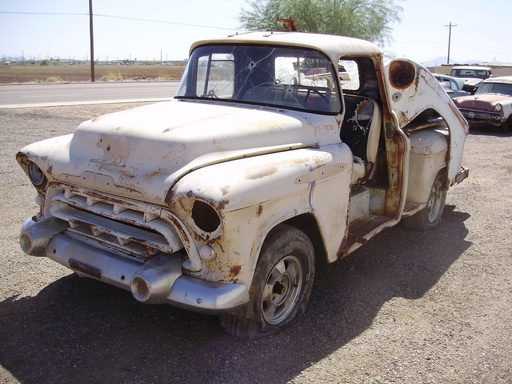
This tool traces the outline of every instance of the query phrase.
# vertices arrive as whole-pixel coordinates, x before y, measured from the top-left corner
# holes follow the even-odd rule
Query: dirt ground
[[[25,256],[18,246],[19,231],[24,220],[36,211],[33,188],[15,161],[15,153],[24,145],[40,139],[72,132],[79,122],[106,112],[134,106],[120,105],[11,109],[0,109],[0,194],[1,198],[0,239],[3,251],[0,255],[0,383],[379,383],[512,383],[512,136],[483,130],[471,131],[466,144],[464,164],[470,168],[470,178],[449,191],[442,225],[437,230],[424,233],[408,231],[398,226],[385,231],[349,257],[318,270],[310,302],[304,317],[281,333],[257,340],[241,341],[220,331],[215,317],[197,314],[164,305],[150,306],[137,303],[129,293],[93,280],[82,279],[48,259]]]
[[[91,72],[90,65],[55,65],[51,64],[43,66],[36,64],[26,64],[24,65],[0,65],[0,83],[11,83],[44,82],[87,82],[91,80]],[[183,74],[184,66],[141,65],[95,65],[95,81],[102,81],[143,80],[179,80]]]

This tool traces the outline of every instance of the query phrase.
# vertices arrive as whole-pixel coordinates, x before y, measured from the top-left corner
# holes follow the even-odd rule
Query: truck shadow
[[[504,132],[500,129],[495,128],[491,126],[487,127],[471,127],[469,131],[469,134],[476,136],[484,136],[503,137],[507,137],[512,135],[512,130],[510,130],[506,132]]]
[[[297,376],[305,369],[347,344],[370,327],[383,305],[394,298],[419,299],[434,286],[450,267],[472,244],[465,239],[468,233],[464,222],[470,215],[455,211],[453,206],[446,206],[443,223],[437,230],[423,233],[407,231],[398,226],[385,231],[350,256],[331,265],[320,264],[317,268],[315,285],[306,314],[302,319],[276,335],[254,340],[240,340],[223,333],[218,326],[216,317],[192,313],[164,305],[148,306],[137,303],[129,293],[92,280],[81,279],[71,273],[42,289],[37,296],[24,298],[12,297],[0,302],[0,364],[14,379],[24,383],[105,383],[198,383],[250,383],[254,382],[285,383]]]

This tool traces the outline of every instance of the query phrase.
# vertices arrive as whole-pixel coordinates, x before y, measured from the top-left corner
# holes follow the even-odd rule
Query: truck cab
[[[36,189],[40,211],[23,225],[20,244],[28,255],[49,257],[84,277],[94,278],[130,291],[142,303],[166,303],[200,312],[218,314],[223,330],[240,337],[254,337],[276,332],[298,318],[305,310],[312,288],[317,258],[331,263],[353,252],[383,230],[400,223],[414,230],[430,230],[439,226],[448,189],[468,177],[468,170],[462,167],[463,148],[469,126],[428,69],[403,58],[384,64],[382,52],[372,43],[352,38],[293,32],[253,32],[199,41],[192,45],[189,62],[174,100],[95,118],[80,125],[74,134],[28,145],[16,157]]]

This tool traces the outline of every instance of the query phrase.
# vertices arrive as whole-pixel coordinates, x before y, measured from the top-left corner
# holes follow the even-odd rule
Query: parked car
[[[491,68],[487,67],[479,66],[457,66],[452,68],[449,75],[453,77],[464,79],[464,85],[462,89],[472,94],[474,94],[482,81],[492,76]]]
[[[291,32],[256,32],[231,35],[195,42],[182,80],[174,100],[99,117],[81,124],[73,134],[28,145],[17,154],[17,160],[34,186],[40,211],[24,223],[19,244],[28,255],[48,257],[81,275],[126,289],[141,303],[165,303],[201,312],[220,315],[220,324],[227,332],[245,338],[276,332],[298,318],[305,310],[313,284],[316,258],[333,262],[353,252],[382,231],[401,222],[408,228],[424,231],[439,226],[448,189],[468,177],[468,170],[462,167],[463,148],[468,130],[468,124],[427,68],[406,59],[395,59],[385,66],[381,50],[370,42],[345,37]],[[305,68],[326,68],[320,73],[305,74]]]
[[[493,127],[506,132],[512,129],[512,76],[506,76],[504,77],[494,77],[483,81],[474,95],[460,98],[454,100],[456,105],[460,110],[471,126],[476,127],[476,126]]]
[[[462,90],[464,83],[463,79],[456,78],[446,75],[433,73],[434,77],[438,80],[443,88],[451,98],[470,95],[470,93],[466,91]]]

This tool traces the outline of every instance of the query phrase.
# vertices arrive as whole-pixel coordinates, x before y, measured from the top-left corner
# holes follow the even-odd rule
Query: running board
[[[354,251],[384,229],[396,224],[397,220],[389,217],[371,214],[364,218],[353,222],[349,226],[347,239],[342,248],[342,256],[345,256]]]

